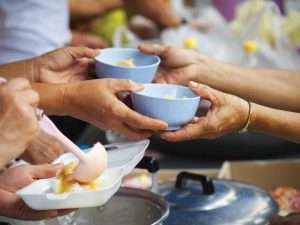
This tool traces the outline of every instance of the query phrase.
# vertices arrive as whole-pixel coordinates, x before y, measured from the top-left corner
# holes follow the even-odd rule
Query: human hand
[[[20,157],[22,159],[32,164],[39,164],[50,163],[65,152],[64,150],[65,148],[56,138],[46,133],[41,130],[38,137],[34,139],[26,150]]]
[[[96,50],[85,47],[65,47],[48,53],[36,58],[32,59],[33,66],[34,80],[35,82],[54,83],[66,83],[84,80],[87,79],[90,66],[94,63],[93,58],[99,54],[99,50]]]
[[[206,76],[209,74],[209,70],[211,65],[213,61],[195,51],[181,48],[169,47],[158,45],[142,45],[138,47],[143,53],[148,54],[152,54],[160,56],[162,62],[155,78],[155,83],[165,83],[187,85],[191,81],[197,81],[199,75]]]
[[[49,178],[55,176],[60,169],[62,169],[63,165],[42,165],[36,166],[26,165],[24,166],[19,166],[12,168],[6,170],[0,174],[0,199],[1,204],[0,213],[1,216],[9,217],[24,220],[40,220],[52,218],[70,213],[75,210],[61,210],[39,211],[34,210],[30,208],[16,195],[16,191],[30,184],[37,179],[44,179]]]
[[[30,83],[26,80],[22,78],[18,78],[10,81],[0,86],[0,134],[0,168],[4,167],[6,163],[22,154],[29,144],[39,133],[39,125],[36,116],[35,109],[39,101],[39,97],[37,93],[31,89]]]
[[[165,130],[168,126],[165,122],[149,118],[139,114],[131,109],[118,98],[118,93],[123,92],[129,92],[142,90],[143,86],[128,80],[110,79],[99,79],[97,80],[92,80],[71,84],[66,87],[64,105],[67,114],[79,119],[86,121],[100,128],[111,129],[120,133],[126,136],[130,139],[137,140],[146,138],[152,135],[154,131]]]
[[[173,14],[170,3],[168,1],[164,0],[146,0],[142,1],[138,0],[124,0],[125,5],[131,12],[145,16],[157,23],[159,25],[163,27],[168,27],[180,25],[181,19],[174,14]]]
[[[161,138],[171,142],[190,140],[204,138],[209,139],[213,139],[228,133],[234,132],[239,130],[243,128],[246,124],[248,119],[249,109],[249,104],[244,100],[238,97],[220,92],[209,87],[194,82],[190,82],[189,86],[193,91],[204,99],[209,100],[212,104],[206,116],[204,117],[196,118],[190,123],[181,129],[177,131],[173,132],[166,132],[161,134]]]
[[[74,31],[73,29],[72,34],[72,39],[70,45],[73,46],[83,46],[96,49],[104,48],[108,47],[108,43],[96,35],[84,32]]]

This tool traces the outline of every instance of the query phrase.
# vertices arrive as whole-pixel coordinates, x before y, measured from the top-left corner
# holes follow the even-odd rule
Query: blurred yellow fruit
[[[255,41],[247,40],[249,41],[245,41],[243,45],[244,51],[248,53],[255,53],[257,50],[257,45]]]
[[[197,38],[192,37],[190,38],[186,38],[184,41],[184,46],[187,48],[194,49],[198,47],[198,43]]]
[[[112,45],[112,40],[116,30],[121,26],[126,26],[128,22],[127,17],[126,11],[124,9],[120,8],[107,13],[107,14],[96,19],[93,24],[93,32],[98,35],[102,37],[108,42]]]

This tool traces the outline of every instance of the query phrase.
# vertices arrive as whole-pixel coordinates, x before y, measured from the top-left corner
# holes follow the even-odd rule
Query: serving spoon
[[[79,162],[78,166],[75,169],[71,175],[71,178],[75,180],[80,182],[87,183],[92,181],[96,178],[99,177],[107,166],[107,154],[104,146],[97,142],[86,154],[75,144],[64,135],[60,131],[55,125],[47,116],[43,115],[41,116],[42,113],[41,110],[37,110],[39,115],[42,118],[39,121],[40,127],[44,132],[54,137],[59,141],[65,146],[67,151],[71,152],[78,158]]]

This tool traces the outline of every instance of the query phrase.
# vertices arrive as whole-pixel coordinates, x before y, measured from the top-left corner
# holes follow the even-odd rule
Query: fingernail
[[[198,117],[194,117],[193,119],[193,123],[194,121],[195,123],[199,121],[200,118]]]
[[[58,169],[65,167],[64,166],[64,164],[62,163],[56,163],[58,164],[54,164],[53,166]]]
[[[198,87],[198,83],[194,82],[195,81],[190,81],[189,85],[191,86],[189,87],[197,88]]]
[[[144,85],[139,83],[133,82],[135,81],[130,81],[131,85],[134,89],[144,89]]]

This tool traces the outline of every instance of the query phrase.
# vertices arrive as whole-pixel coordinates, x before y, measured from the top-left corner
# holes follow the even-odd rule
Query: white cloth
[[[0,0],[0,64],[33,57],[63,46],[69,41],[71,36],[69,28],[69,15],[68,0]]]

